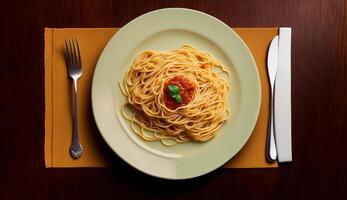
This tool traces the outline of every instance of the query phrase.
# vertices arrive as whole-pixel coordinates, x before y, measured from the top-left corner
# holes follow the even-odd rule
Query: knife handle
[[[271,85],[270,100],[269,118],[268,129],[267,144],[266,157],[268,162],[273,162],[277,160],[277,150],[274,135],[274,122],[273,124],[274,114],[273,110],[274,102],[273,104],[274,99],[273,90],[274,89]]]

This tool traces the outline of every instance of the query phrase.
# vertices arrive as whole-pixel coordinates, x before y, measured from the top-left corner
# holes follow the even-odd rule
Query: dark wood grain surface
[[[182,199],[248,199],[347,199],[347,0],[323,0],[281,1],[277,0],[189,1],[154,0],[150,1],[128,1],[90,0],[78,1],[60,0],[48,1],[40,0],[24,1],[14,0],[0,3],[0,63],[1,68],[0,75],[0,199],[87,199]],[[45,169],[43,153],[44,133],[44,92],[43,27],[119,27],[145,12],[166,7],[184,7],[196,9],[214,15],[232,27],[261,27],[292,26],[292,106],[293,154],[294,162],[282,165],[277,169],[220,169],[200,178],[183,181],[167,181],[150,177],[135,170],[109,152],[114,167],[105,169]]]

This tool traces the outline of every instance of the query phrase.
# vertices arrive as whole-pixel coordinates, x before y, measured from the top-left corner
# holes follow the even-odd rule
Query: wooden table
[[[72,2],[65,0],[50,1],[38,0],[21,2],[15,1],[1,2],[0,33],[1,68],[0,77],[1,93],[0,104],[1,108],[0,117],[1,132],[0,137],[0,199],[15,199],[21,197],[25,199],[113,199],[135,198],[164,199],[180,198],[199,199],[203,198],[214,199],[222,198],[235,199],[243,198],[260,199],[310,199],[314,197],[321,199],[347,198],[347,65],[347,2],[343,0],[332,0],[280,1],[273,0],[205,1],[114,1],[104,0],[96,1],[88,0]],[[185,181],[167,181],[150,177],[135,170],[109,152],[114,167],[106,169],[45,169],[43,153],[44,133],[44,106],[43,27],[119,27],[145,12],[165,7],[184,7],[196,9],[215,16],[232,27],[258,27],[289,26],[293,28],[292,37],[292,97],[293,163],[281,165],[278,169],[220,169],[202,177]]]

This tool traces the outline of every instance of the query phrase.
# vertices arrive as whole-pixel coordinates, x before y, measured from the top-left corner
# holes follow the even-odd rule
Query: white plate
[[[145,173],[158,177],[170,179],[185,179],[199,176],[207,173],[221,166],[233,157],[245,144],[252,132],[257,120],[260,106],[260,82],[255,62],[248,48],[233,30],[219,20],[207,14],[189,9],[172,8],[153,11],[134,19],[118,31],[109,42],[101,54],[95,70],[92,86],[92,107],[97,126],[108,145],[113,149],[116,154],[132,166]],[[120,109],[126,100],[119,90],[118,83],[122,81],[124,73],[130,66],[136,56],[143,51],[148,49],[161,50],[166,50],[179,47],[184,44],[190,44],[203,51],[207,51],[229,68],[232,74],[230,81],[231,88],[230,103],[232,114],[231,118],[225,123],[214,138],[205,143],[190,142],[169,147],[165,147],[159,142],[146,142],[142,140],[132,132],[129,126],[129,122],[122,117]]]

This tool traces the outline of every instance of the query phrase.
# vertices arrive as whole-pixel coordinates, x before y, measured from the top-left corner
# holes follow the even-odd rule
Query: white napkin
[[[274,113],[275,137],[278,155],[278,162],[291,162],[292,160],[291,124],[291,28],[285,27],[287,28],[280,28],[279,33],[279,45],[278,66],[276,75],[275,88],[275,108]]]

